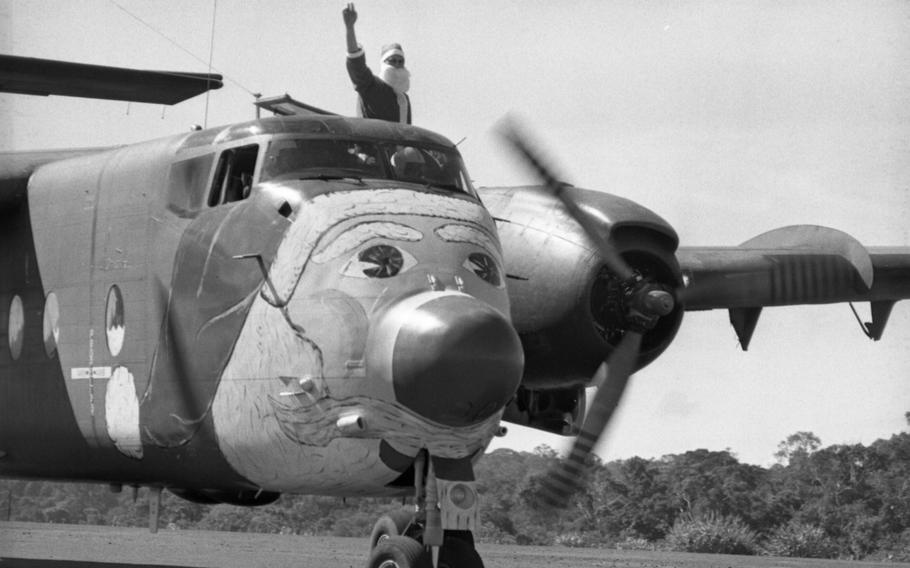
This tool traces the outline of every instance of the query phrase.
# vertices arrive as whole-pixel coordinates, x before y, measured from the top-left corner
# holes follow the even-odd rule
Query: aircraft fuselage
[[[517,388],[522,372],[522,349],[510,322],[501,248],[492,219],[478,199],[450,142],[424,130],[379,122],[320,117],[269,119],[94,152],[36,167],[28,179],[27,200],[0,210],[4,275],[0,281],[0,307],[9,322],[8,343],[0,351],[0,475],[109,481],[193,489],[338,494],[389,494],[408,487],[415,457],[426,449],[441,480],[472,481],[471,466],[498,429],[503,409]]]

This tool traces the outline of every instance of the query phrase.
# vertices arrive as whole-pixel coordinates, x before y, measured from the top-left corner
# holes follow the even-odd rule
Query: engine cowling
[[[496,221],[504,253],[513,324],[520,336],[525,355],[525,366],[521,385],[527,391],[565,390],[556,400],[584,400],[574,395],[577,389],[590,385],[598,368],[619,342],[629,325],[628,286],[609,270],[578,224],[569,217],[557,199],[539,187],[483,188],[480,194]],[[683,282],[675,254],[679,238],[670,225],[651,211],[629,200],[601,192],[569,187],[565,190],[593,219],[641,280],[657,284],[674,295]],[[679,327],[684,310],[677,301],[671,313],[660,318],[644,335],[636,368],[645,366],[661,354],[671,343]]]

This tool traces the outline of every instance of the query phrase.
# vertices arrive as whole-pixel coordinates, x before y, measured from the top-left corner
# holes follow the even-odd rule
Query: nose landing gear
[[[429,568],[433,566],[430,556],[421,543],[411,537],[401,536],[390,536],[382,539],[379,543],[371,552],[368,568]]]
[[[483,563],[475,548],[472,530],[476,525],[477,499],[473,498],[467,511],[452,511],[448,509],[463,507],[465,488],[469,486],[464,482],[453,483],[437,479],[432,462],[423,451],[415,459],[415,495],[416,507],[403,508],[384,515],[374,525],[371,536],[371,549],[367,568],[483,568]]]

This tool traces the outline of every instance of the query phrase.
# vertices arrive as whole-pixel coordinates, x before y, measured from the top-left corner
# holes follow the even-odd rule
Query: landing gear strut
[[[447,486],[436,478],[432,461],[428,460],[426,452],[420,452],[415,461],[415,508],[405,508],[386,514],[375,523],[371,536],[371,547],[368,568],[483,568],[483,563],[475,548],[472,531],[460,528],[446,528],[452,524],[444,510],[450,504],[440,498],[450,499],[447,495]],[[472,511],[476,514],[476,502],[472,502]]]

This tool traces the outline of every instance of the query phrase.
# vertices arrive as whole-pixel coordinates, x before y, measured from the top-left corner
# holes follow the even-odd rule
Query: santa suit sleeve
[[[347,53],[347,69],[351,80],[357,90],[363,90],[367,89],[373,85],[375,78],[372,72],[366,64],[364,51],[362,47],[357,52]]]

